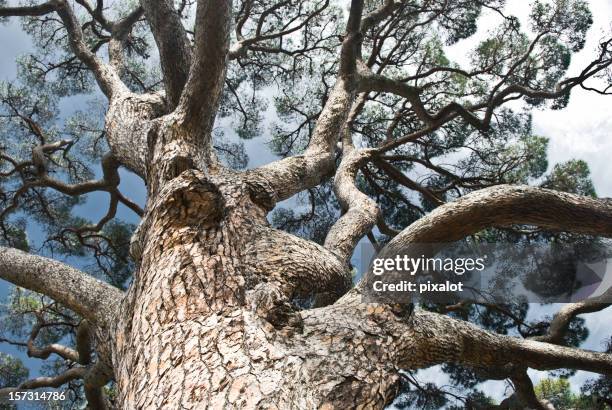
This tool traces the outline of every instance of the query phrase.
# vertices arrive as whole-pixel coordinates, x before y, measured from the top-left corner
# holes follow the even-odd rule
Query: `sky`
[[[596,190],[600,197],[612,197],[612,114],[612,97],[601,96],[577,88],[572,94],[569,105],[561,111],[543,110],[532,110],[534,133],[549,138],[549,168],[556,163],[576,158],[585,160],[589,165]],[[0,81],[14,79],[16,74],[15,58],[32,48],[30,40],[21,30],[15,18],[8,23],[0,25]],[[589,0],[595,23],[588,34],[585,48],[574,56],[569,70],[571,74],[579,70],[594,54],[597,41],[612,22],[612,0]],[[601,343],[609,334],[609,310],[584,316],[591,333],[583,347],[601,351]],[[487,31],[496,24],[495,19],[485,13],[481,18],[478,32],[471,38],[463,40],[446,50],[450,59],[459,63],[465,62],[467,58],[465,51],[471,49]],[[250,159],[249,167],[257,166],[275,159],[266,146],[269,136],[265,135],[244,142]],[[121,189],[142,204],[145,196],[144,188],[139,178],[125,171],[121,171]],[[94,219],[106,211],[98,205],[106,194],[97,194],[89,197],[87,202],[79,208],[79,212]],[[479,387],[488,394],[501,400],[508,392],[506,383],[489,381]],[[528,13],[530,1],[510,0],[506,8],[507,14],[513,14],[524,20]],[[417,373],[421,380],[445,383],[444,375],[435,367]],[[535,306],[529,311],[530,318],[553,314],[558,309],[558,305]],[[62,111],[66,114],[84,106],[85,99],[77,97],[62,102]],[[585,372],[579,372],[570,379],[575,390],[591,375]],[[41,361],[27,358],[22,354],[33,375],[38,372]],[[119,211],[119,217],[134,222],[138,221],[134,214],[123,207]],[[545,372],[529,371],[534,383],[546,376]],[[7,283],[0,281],[0,298],[7,294]],[[14,354],[16,349],[0,344],[0,351]]]

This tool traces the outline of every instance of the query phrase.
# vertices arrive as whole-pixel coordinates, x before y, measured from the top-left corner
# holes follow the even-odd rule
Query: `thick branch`
[[[61,262],[35,255],[30,254],[11,248],[0,247],[0,277],[14,284],[48,296],[89,320],[95,324],[104,325],[113,318],[115,309],[124,295],[121,291],[84,273]]]
[[[112,379],[112,370],[102,362],[99,361],[89,368],[83,379],[85,395],[88,403],[88,407],[95,409],[104,410],[108,408],[113,408],[109,404],[103,387]]]
[[[75,54],[93,73],[102,91],[109,99],[117,95],[128,91],[124,83],[122,82],[117,73],[111,66],[103,62],[95,53],[90,50],[85,41],[82,29],[71,7],[66,1],[58,0],[57,5],[57,12],[61,19],[68,33],[71,48]]]
[[[528,367],[541,370],[565,368],[582,370],[605,374],[612,374],[612,354],[603,353],[533,341],[489,332],[465,321],[454,319],[444,315],[420,310],[410,313],[397,307],[362,303],[358,290],[354,290],[333,305],[304,312],[304,333],[316,338],[310,329],[324,323],[326,328],[321,335],[324,339],[327,332],[339,341],[345,335],[351,334],[354,340],[363,345],[376,345],[376,350],[368,354],[378,355],[368,360],[383,360],[396,369],[418,369],[444,363],[456,363],[479,369],[516,369]],[[358,342],[358,337],[366,341]]]
[[[535,393],[533,384],[525,369],[518,371],[511,377],[516,393],[521,400],[523,404],[529,406],[530,409],[545,410],[550,410],[546,403],[540,401],[537,397]]]
[[[426,216],[415,222],[405,229],[388,244],[382,252],[392,253],[406,245],[413,243],[435,243],[452,242],[489,227],[519,224],[535,225],[547,229],[610,237],[612,233],[612,201],[591,198],[547,189],[525,186],[498,185],[471,193],[453,202],[440,206]]]
[[[142,0],[141,3],[158,48],[160,56],[160,60],[164,81],[166,96],[172,107],[176,106],[187,80],[192,57],[191,52],[191,47],[179,15],[170,0]]]
[[[119,75],[123,75],[125,71],[124,50],[129,35],[133,27],[144,14],[144,10],[142,7],[138,7],[135,9],[119,22],[114,23],[110,25],[111,36],[108,47],[110,65],[116,70]]]
[[[222,0],[204,1],[198,1],[195,24],[196,28],[193,60],[190,68],[186,86],[181,96],[178,109],[185,112],[185,125],[189,130],[203,138],[206,149],[210,149],[212,129],[225,79],[231,22],[232,0]]]

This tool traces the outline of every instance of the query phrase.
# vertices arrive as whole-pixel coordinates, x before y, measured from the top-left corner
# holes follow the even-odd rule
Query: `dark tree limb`
[[[100,361],[89,367],[83,378],[85,395],[90,408],[95,409],[104,410],[110,408],[108,400],[104,391],[104,386],[112,380],[112,370],[105,364]]]
[[[525,369],[522,369],[514,373],[511,378],[517,395],[521,402],[529,408],[539,410],[550,410],[551,408],[544,402],[538,399],[535,393],[533,384]]]
[[[272,13],[282,6],[289,5],[289,2],[284,1],[269,8],[262,13],[258,22],[256,32],[253,37],[245,38],[242,34],[242,30],[249,16],[250,9],[252,8],[252,1],[246,1],[244,9],[242,11],[242,17],[237,21],[236,30],[238,41],[231,46],[227,57],[231,60],[245,56],[248,50],[252,49],[259,51],[274,53],[281,52],[292,53],[288,50],[285,50],[280,47],[276,48],[272,48],[263,46],[257,46],[257,43],[274,39],[278,39],[296,32],[307,26],[311,20],[323,12],[329,5],[329,1],[326,0],[319,8],[308,14],[304,20],[290,27],[288,23],[285,28],[276,32],[263,34],[261,30],[267,16]]]

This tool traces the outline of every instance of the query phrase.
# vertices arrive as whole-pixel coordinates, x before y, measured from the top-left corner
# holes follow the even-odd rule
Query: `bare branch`
[[[45,323],[41,314],[37,313],[36,315],[37,319],[35,324],[32,329],[30,336],[27,342],[27,353],[29,357],[34,357],[42,359],[46,359],[53,353],[67,360],[74,362],[78,362],[79,358],[77,351],[74,350],[65,346],[53,343],[42,348],[38,348],[35,344],[35,340],[40,332],[40,331]]]
[[[231,0],[217,0],[213,1],[198,1],[196,16],[196,28],[193,61],[189,72],[189,76],[177,110],[184,111],[186,127],[204,139],[204,145],[209,151],[211,147],[211,133],[225,79],[231,22]]]
[[[612,287],[602,294],[596,297],[589,298],[579,302],[564,304],[554,316],[547,333],[541,336],[536,336],[531,339],[556,344],[562,343],[564,337],[569,327],[571,321],[577,316],[581,314],[597,312],[602,310],[612,305],[609,301],[612,295]]]
[[[0,247],[0,277],[14,284],[48,296],[89,320],[94,324],[105,325],[114,317],[115,310],[123,296],[123,292],[78,270],[58,261],[35,255],[29,254],[13,248]]]
[[[340,56],[340,68],[336,82],[316,123],[312,137],[303,155],[286,158],[261,167],[249,172],[246,178],[260,183],[263,179],[271,189],[274,202],[284,200],[297,193],[319,184],[323,178],[332,172],[334,165],[334,151],[343,131],[356,94],[356,61],[360,54],[361,36],[359,30],[363,5],[361,0],[354,0],[351,4],[351,9],[347,25],[347,32],[342,44]]]
[[[75,379],[82,379],[86,373],[86,369],[81,367],[76,367],[70,369],[59,375],[52,377],[40,377],[26,381],[14,388],[10,387],[0,389],[0,399],[4,399],[8,397],[9,393],[45,387],[53,388],[57,388]]]
[[[282,7],[291,5],[288,1],[281,2],[265,10],[261,15],[258,22],[256,32],[253,37],[245,38],[242,34],[242,29],[248,18],[251,9],[252,1],[245,2],[245,6],[241,18],[237,21],[236,30],[238,41],[230,47],[228,57],[230,60],[239,58],[245,56],[249,49],[260,51],[273,53],[284,52],[290,55],[294,52],[285,50],[281,47],[275,48],[262,46],[258,46],[257,43],[278,38],[281,42],[283,37],[296,32],[307,26],[311,20],[323,12],[329,5],[329,1],[325,0],[322,5],[310,13],[300,22],[291,26],[291,22],[286,24],[283,29],[276,32],[263,34],[260,32],[267,16]],[[298,19],[295,17],[292,22]],[[296,50],[295,52],[305,50]]]
[[[385,160],[379,157],[375,157],[373,162],[378,166],[392,178],[409,189],[419,192],[428,200],[433,204],[437,206],[444,203],[441,199],[436,196],[433,192],[414,181],[407,176],[401,171]]]
[[[505,226],[516,224],[535,225],[547,229],[611,237],[612,233],[612,201],[596,199],[547,189],[524,186],[499,185],[470,193],[453,202],[440,206],[405,229],[388,244],[382,252],[391,252],[411,243],[436,243],[456,241],[488,227]]]
[[[150,26],[160,54],[160,61],[164,80],[166,95],[172,107],[177,105],[187,80],[192,58],[191,47],[185,29],[177,12],[171,0],[142,0],[141,4],[144,9],[147,20]]]

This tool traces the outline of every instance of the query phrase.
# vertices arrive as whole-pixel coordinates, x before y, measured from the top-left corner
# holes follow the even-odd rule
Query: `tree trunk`
[[[330,325],[315,318],[301,317],[291,303],[314,304],[336,299],[350,287],[348,271],[333,255],[319,246],[268,227],[265,216],[268,211],[251,198],[253,190],[229,171],[213,176],[189,170],[167,184],[149,209],[140,229],[141,263],[121,310],[121,317],[116,328],[113,360],[121,408],[214,407],[318,408],[325,404],[350,404],[379,407],[394,397],[397,377],[391,366],[384,362],[363,360],[374,346],[364,345],[358,334],[351,331],[339,332],[332,338],[319,328]],[[313,269],[320,277],[313,282]]]

